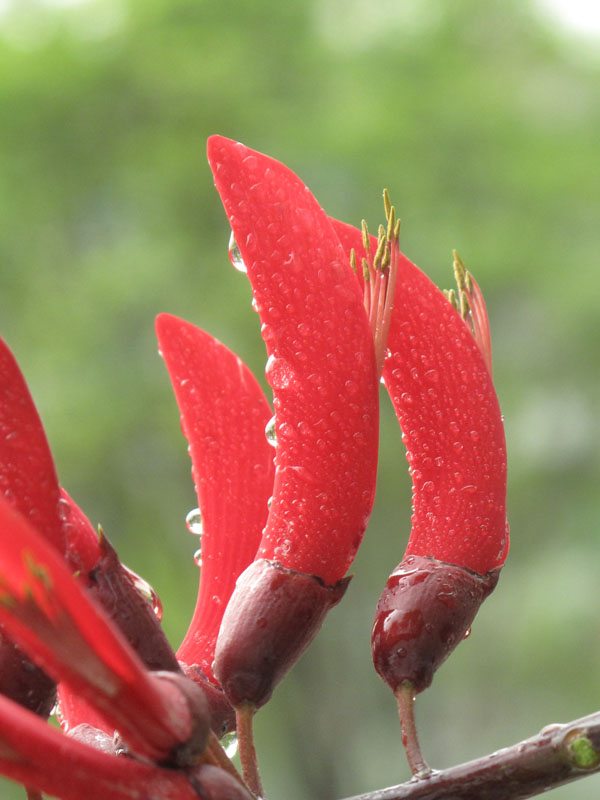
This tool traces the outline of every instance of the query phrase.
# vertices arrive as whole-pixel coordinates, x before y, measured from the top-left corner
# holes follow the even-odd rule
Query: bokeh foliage
[[[402,248],[441,285],[451,285],[451,248],[456,247],[486,293],[492,324],[497,388],[506,418],[510,462],[509,508],[514,543],[498,589],[482,609],[470,640],[458,649],[417,706],[427,759],[440,768],[530,736],[546,723],[574,718],[597,709],[600,666],[600,538],[598,389],[600,197],[600,60],[550,26],[525,0],[404,0],[304,0],[290,4],[266,0],[90,0],[69,8],[50,8],[38,0],[14,0],[0,19],[0,329],[22,364],[46,427],[62,482],[94,521],[101,522],[126,562],[154,583],[165,604],[164,624],[175,645],[185,631],[195,597],[197,573],[183,519],[195,501],[183,437],[164,368],[156,354],[152,317],[162,310],[180,315],[218,336],[262,376],[265,357],[246,281],[227,264],[227,225],[203,155],[207,135],[220,132],[281,159],[303,177],[329,213],[350,222],[381,220],[381,187],[387,186],[403,220]],[[370,666],[369,636],[374,606],[384,581],[403,553],[410,522],[410,488],[398,425],[383,393],[381,463],[376,507],[346,600],[331,616],[316,642],[256,721],[266,789],[274,800],[340,797],[407,779],[391,697]],[[600,785],[593,778],[554,793],[555,798],[592,798]],[[3,798],[22,795],[3,783]]]

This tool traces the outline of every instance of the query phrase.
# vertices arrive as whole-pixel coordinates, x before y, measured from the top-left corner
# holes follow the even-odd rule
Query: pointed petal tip
[[[245,151],[250,149],[241,142],[216,134],[209,137],[207,141],[207,156],[210,167],[214,174],[218,168],[220,163],[236,148]]]

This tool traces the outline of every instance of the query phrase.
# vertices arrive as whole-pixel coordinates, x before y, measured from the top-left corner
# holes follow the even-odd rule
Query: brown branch
[[[346,800],[446,800],[522,800],[600,770],[600,711],[581,719],[562,725],[548,725],[538,734],[524,741],[473,761],[430,774],[396,786],[346,798]]]

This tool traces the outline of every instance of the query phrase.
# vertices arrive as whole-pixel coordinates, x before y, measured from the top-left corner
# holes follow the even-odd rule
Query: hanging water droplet
[[[198,548],[194,553],[193,558],[195,565],[200,568],[202,567],[202,552],[201,548]]]
[[[201,535],[203,531],[202,524],[202,520],[201,513],[199,508],[194,508],[187,514],[185,520],[187,529],[191,533],[195,535]]]
[[[276,422],[276,418],[277,417],[273,416],[266,425],[265,430],[265,435],[268,443],[273,447],[277,447]]]
[[[224,749],[227,756],[231,759],[237,754],[238,748],[238,738],[237,733],[234,731],[224,735],[221,739],[221,744]]]
[[[125,565],[121,565],[130,579],[139,595],[143,597],[148,602],[159,621],[162,620],[163,612],[162,603],[158,594],[154,589],[147,581]]]
[[[470,636],[471,632],[471,628],[470,627],[465,631],[464,636],[465,640],[466,639]]]
[[[268,509],[270,509],[273,501],[273,496],[271,496],[268,498],[267,505]]]
[[[229,257],[232,264],[237,270],[243,273],[247,273],[247,269],[242,257],[239,249],[234,237],[233,231],[232,231],[229,242]]]

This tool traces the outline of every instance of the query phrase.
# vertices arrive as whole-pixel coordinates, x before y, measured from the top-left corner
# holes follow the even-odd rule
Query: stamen
[[[351,249],[350,257],[350,261],[351,267],[355,275],[357,273],[356,254],[354,248]]]
[[[373,255],[367,224],[363,219],[361,227],[363,243],[366,256],[362,260],[364,284],[364,304],[369,320],[374,341],[377,370],[380,377],[384,362],[394,297],[399,259],[399,249],[398,244],[400,229],[400,221],[396,217],[395,208],[391,204],[387,190],[384,190],[383,196],[387,227],[381,224],[378,229],[377,244]],[[351,264],[355,264],[356,256],[351,256]]]
[[[492,363],[491,340],[488,315],[483,295],[477,283],[471,274],[465,267],[457,252],[453,251],[454,262],[453,267],[458,289],[458,295],[453,289],[445,293],[447,298],[469,327],[481,352],[489,372],[492,374]]]
[[[366,253],[368,254],[370,250],[370,241],[369,236],[367,222],[363,219],[361,224],[363,244]]]

